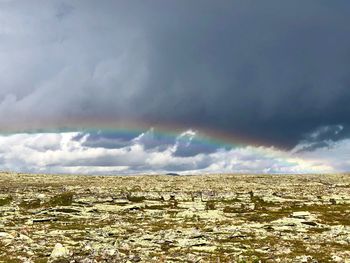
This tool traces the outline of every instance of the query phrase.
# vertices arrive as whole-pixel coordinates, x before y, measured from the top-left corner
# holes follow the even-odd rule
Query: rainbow
[[[194,141],[205,144],[211,145],[215,145],[219,147],[228,147],[255,146],[266,146],[266,144],[245,136],[234,134],[217,129],[205,127],[191,127],[172,122],[170,123],[161,123],[141,121],[118,121],[100,118],[98,119],[87,119],[71,120],[57,121],[54,125],[44,121],[37,125],[33,124],[29,127],[13,127],[6,129],[1,129],[0,134],[29,133],[46,133],[69,132],[81,132],[92,133],[101,132],[109,134],[119,134],[131,137],[135,137],[153,128],[154,134],[167,138],[173,138],[178,136],[183,132],[190,130],[195,131],[196,135]]]
[[[285,170],[280,170],[280,173],[296,173],[334,171],[332,167],[325,165],[319,164],[318,160],[305,160],[290,152],[260,143],[255,140],[214,129],[208,129],[205,127],[189,127],[184,125],[173,123],[163,123],[161,124],[153,122],[135,121],[118,121],[105,119],[93,120],[89,119],[87,120],[57,122],[53,125],[43,125],[42,121],[39,126],[32,123],[32,127],[20,128],[20,127],[9,129],[0,129],[0,135],[9,135],[21,133],[63,133],[74,132],[84,134],[88,134],[99,133],[115,135],[121,138],[133,139],[152,129],[153,134],[172,141],[178,138],[182,134],[190,130],[195,132],[195,136],[192,138],[191,142],[214,148],[218,151],[222,149],[222,154],[228,153],[232,150],[242,151],[253,157],[257,157],[257,164],[262,159],[270,158]],[[288,167],[297,167],[291,171]],[[252,166],[256,164],[253,159]],[[264,173],[264,171],[259,171],[256,173]],[[41,128],[34,128],[36,126]]]

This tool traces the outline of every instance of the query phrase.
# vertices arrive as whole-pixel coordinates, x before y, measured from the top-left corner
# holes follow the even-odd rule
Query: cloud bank
[[[283,151],[270,147],[263,147],[243,146],[226,148],[218,145],[210,145],[197,139],[197,133],[191,129],[172,137],[159,136],[154,130],[150,130],[137,135],[121,135],[102,132],[75,132],[53,133],[25,133],[0,136],[0,164],[3,170],[25,172],[58,173],[107,174],[148,174],[174,172],[182,174],[217,173],[318,173],[342,171],[350,168],[350,159],[347,153],[350,149],[350,139],[335,143],[331,148],[319,148],[313,151],[302,152],[298,154]]]

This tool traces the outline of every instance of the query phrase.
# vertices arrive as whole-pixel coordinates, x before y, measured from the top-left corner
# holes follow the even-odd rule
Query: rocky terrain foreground
[[[350,175],[216,175],[194,176],[100,176],[40,175],[0,173],[0,262],[181,262],[350,262]]]

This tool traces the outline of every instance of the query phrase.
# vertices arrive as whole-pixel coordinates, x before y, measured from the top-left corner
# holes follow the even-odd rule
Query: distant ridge
[[[166,173],[166,175],[175,176],[180,176],[180,174],[176,173],[171,173],[173,172],[170,173]]]

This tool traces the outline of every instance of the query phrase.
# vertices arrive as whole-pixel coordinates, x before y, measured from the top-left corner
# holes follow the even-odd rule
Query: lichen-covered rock
[[[55,260],[61,258],[68,258],[70,254],[68,248],[64,247],[61,243],[57,243],[53,249],[50,256],[51,258],[51,259]]]

